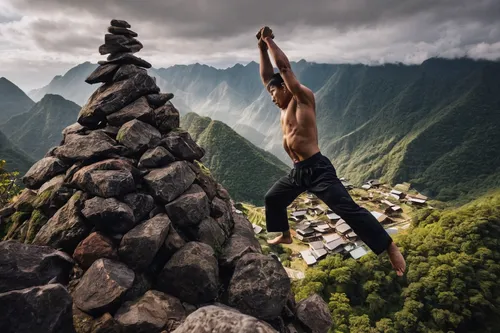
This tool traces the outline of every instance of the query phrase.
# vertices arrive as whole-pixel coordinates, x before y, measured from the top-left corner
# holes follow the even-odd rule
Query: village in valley
[[[275,253],[281,261],[286,263],[287,271],[299,278],[303,276],[303,271],[309,266],[313,266],[328,255],[336,253],[358,259],[370,252],[369,248],[362,242],[348,224],[313,194],[307,192],[302,194],[288,207],[289,221],[294,242],[290,244],[281,245],[287,251],[282,255]],[[369,180],[358,189],[343,178],[339,178],[357,203],[371,212],[391,235],[399,233],[409,227],[413,210],[423,207],[428,207],[428,198],[411,189],[408,183],[399,184],[393,187],[384,184],[376,179]],[[267,247],[265,240],[273,235],[265,236],[265,213],[263,207],[252,207],[240,204],[241,208],[253,224],[256,235],[262,241],[263,247]],[[270,253],[274,252],[271,246]]]

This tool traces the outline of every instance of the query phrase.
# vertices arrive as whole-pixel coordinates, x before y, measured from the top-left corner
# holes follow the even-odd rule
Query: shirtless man
[[[387,251],[392,265],[398,276],[402,276],[405,270],[405,261],[398,248],[378,221],[369,211],[355,203],[337,176],[335,168],[327,157],[321,154],[318,143],[318,136],[316,124],[315,97],[313,92],[299,82],[292,71],[291,66],[287,57],[274,42],[274,35],[269,27],[263,27],[257,35],[260,54],[260,73],[263,84],[271,95],[273,101],[280,110],[280,118],[283,135],[283,147],[295,164],[288,175],[281,178],[269,189],[265,196],[266,223],[268,232],[281,232],[280,236],[268,241],[269,245],[282,243],[289,244],[293,242],[289,228],[287,212],[287,208],[297,196],[306,191],[313,193],[333,211],[342,218],[371,250],[378,255]],[[275,73],[268,54],[269,50],[280,73]]]

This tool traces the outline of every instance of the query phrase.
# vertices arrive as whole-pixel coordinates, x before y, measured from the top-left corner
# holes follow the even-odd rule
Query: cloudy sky
[[[203,63],[222,68],[259,59],[255,35],[261,26],[269,25],[275,33],[277,43],[292,60],[305,59],[309,61],[343,63],[358,62],[372,64],[390,62],[419,63],[432,56],[450,57],[465,56],[475,58],[500,59],[500,0],[254,0],[248,1],[223,0],[0,0],[0,77],[5,76],[26,91],[45,85],[57,74],[63,74],[78,63],[105,59],[97,51],[112,18],[125,19],[139,35],[138,39],[145,45],[138,55],[152,63],[155,68],[176,64]]]

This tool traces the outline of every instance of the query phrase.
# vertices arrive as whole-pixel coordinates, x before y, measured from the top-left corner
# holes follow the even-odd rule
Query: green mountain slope
[[[34,163],[34,160],[31,158],[24,152],[13,144],[7,137],[4,133],[0,132],[0,159],[6,161],[5,167],[7,171],[18,171],[21,176],[25,174]]]
[[[62,138],[62,130],[76,121],[77,116],[80,109],[78,105],[57,95],[47,94],[27,112],[11,118],[8,122],[0,126],[0,128],[11,140],[15,144],[36,160],[43,158],[47,151],[54,146],[58,146]]]
[[[29,110],[34,104],[34,103],[23,91],[10,81],[2,76],[0,79],[0,123],[3,123],[13,116],[23,113]]]
[[[370,178],[379,177],[391,183],[410,181],[419,191],[441,200],[470,199],[500,185],[500,154],[494,152],[500,151],[500,128],[496,124],[500,123],[500,83],[495,79],[500,73],[500,63],[465,60],[448,60],[432,59],[419,66],[403,66],[389,65],[382,67],[352,66],[339,69],[317,95],[318,101],[318,125],[321,147],[333,160],[339,173],[358,183]]]
[[[194,113],[189,113],[181,118],[181,127],[188,131],[198,144],[205,149],[206,153],[202,161],[210,170],[214,176],[229,192],[233,200],[249,202],[258,205],[264,205],[264,195],[276,180],[288,172],[289,168],[275,156],[255,146],[222,122],[213,120],[207,117],[202,117]]]
[[[293,287],[297,300],[305,298],[314,292],[320,293],[329,304],[334,324],[332,332],[346,333],[353,332],[462,332],[480,333],[500,331],[500,242],[500,190],[482,196],[466,205],[444,211],[429,209],[422,210],[405,233],[394,237],[400,246],[407,262],[407,271],[404,277],[397,277],[386,255],[377,256],[371,253],[357,260],[336,254],[328,256],[312,269],[307,269],[305,279],[294,283]]]

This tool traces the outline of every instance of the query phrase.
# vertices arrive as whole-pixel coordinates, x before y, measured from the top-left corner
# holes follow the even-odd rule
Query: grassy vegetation
[[[215,179],[225,187],[235,201],[244,201],[259,205],[263,205],[265,193],[278,179],[289,171],[288,167],[273,155],[255,146],[238,134],[228,126],[219,121],[213,121],[206,117],[201,117],[193,113],[189,113],[181,119],[181,127],[189,132],[199,145],[204,148],[206,152],[202,161],[210,170]]]

